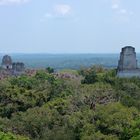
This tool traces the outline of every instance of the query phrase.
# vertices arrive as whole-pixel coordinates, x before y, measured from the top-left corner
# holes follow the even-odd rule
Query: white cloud
[[[125,8],[124,7],[122,3],[122,0],[111,0],[112,2],[111,8],[115,11],[114,12],[121,14],[129,14],[133,15],[132,14],[130,14],[134,12],[128,10]]]
[[[0,5],[9,5],[18,4],[22,4],[30,1],[31,0],[0,0]]]
[[[123,1],[121,0],[111,0],[111,7],[114,13],[115,20],[116,19],[118,20],[116,21],[122,22],[120,21],[125,22],[126,22],[130,21],[131,17],[134,13],[131,11],[127,9],[126,8],[123,4]]]
[[[119,13],[122,14],[127,14],[128,13],[126,9],[120,9]]]
[[[47,13],[43,16],[46,18],[50,18],[54,16],[50,13]]]
[[[72,9],[70,5],[64,4],[59,4],[54,6],[54,11],[56,14],[64,16],[70,14]]]
[[[121,5],[121,1],[119,0],[112,0],[112,4],[111,7],[113,10],[117,10],[120,9]]]
[[[112,7],[110,8],[114,9],[118,9],[119,7],[119,5],[117,4],[112,4]]]
[[[72,11],[72,7],[70,5],[66,4],[59,4],[52,6],[50,10],[51,11],[49,11],[45,14],[44,15],[40,20],[42,22],[43,22],[47,19],[48,19],[52,18],[50,19],[58,18],[66,18],[70,16],[71,16]]]

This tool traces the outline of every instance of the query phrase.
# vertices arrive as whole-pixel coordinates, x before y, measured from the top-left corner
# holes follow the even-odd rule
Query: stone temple
[[[20,62],[12,62],[12,58],[8,55],[4,55],[6,56],[3,56],[1,65],[2,69],[8,71],[13,75],[18,75],[23,74],[25,70],[25,66],[24,63]]]
[[[14,75],[19,75],[24,73],[25,68],[24,63],[20,62],[15,62],[13,63],[12,64],[12,70]]]
[[[5,55],[2,60],[2,65],[1,63],[2,68],[7,69],[12,69],[12,60],[10,56],[6,55]]]
[[[131,46],[127,46],[123,48],[122,49],[122,50],[120,54],[120,59],[118,63],[117,74],[118,77],[140,77],[140,69],[138,68],[136,56],[135,48]]]

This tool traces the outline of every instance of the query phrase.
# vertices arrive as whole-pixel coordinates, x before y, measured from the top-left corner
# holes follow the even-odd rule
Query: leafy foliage
[[[0,140],[28,140],[30,139],[22,136],[16,135],[11,134],[13,133],[8,133],[0,132]]]
[[[106,140],[139,140],[140,138],[140,78],[120,78],[116,77],[116,70],[109,70],[105,69],[100,66],[94,66],[90,68],[80,70],[77,72],[68,70],[64,72],[70,76],[66,78],[63,78],[52,72],[50,67],[46,70],[41,70],[37,71],[36,75],[32,76],[23,75],[18,77],[13,77],[0,81],[0,139],[4,140],[17,139],[24,140],[28,139],[39,140]]]

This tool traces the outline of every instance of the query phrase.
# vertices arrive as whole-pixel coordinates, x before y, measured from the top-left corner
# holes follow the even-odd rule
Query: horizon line
[[[106,53],[108,52],[103,53],[105,52],[98,53],[94,52],[96,53],[55,53],[41,52],[0,52],[0,55],[17,55],[22,54],[20,55],[26,54],[30,54],[28,55],[32,54],[36,54],[34,55],[40,54],[38,55],[42,54],[55,55],[77,55],[75,54],[80,55],[78,54],[87,55],[91,55],[96,54],[94,55],[100,54],[98,55],[105,54],[116,54],[117,55],[121,53],[122,52],[116,52],[118,53],[111,52],[113,53],[110,52]],[[136,52],[136,54],[140,54],[140,52]]]

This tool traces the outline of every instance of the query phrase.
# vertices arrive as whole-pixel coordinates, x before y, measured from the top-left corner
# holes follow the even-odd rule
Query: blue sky
[[[121,48],[128,45],[131,45],[135,47],[137,52],[140,52],[140,7],[139,9],[140,1],[138,0],[73,0],[0,0],[0,53],[119,53]]]

